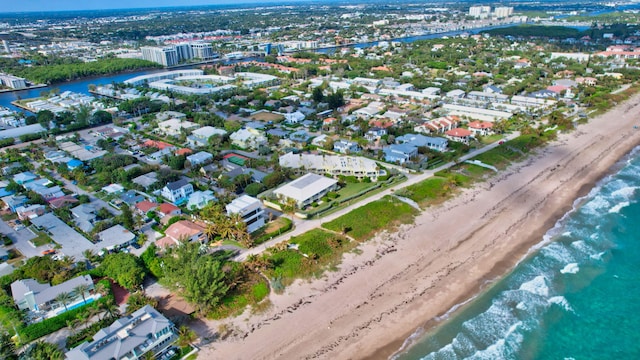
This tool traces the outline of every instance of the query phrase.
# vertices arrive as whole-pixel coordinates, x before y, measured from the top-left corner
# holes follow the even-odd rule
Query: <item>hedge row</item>
[[[102,297],[96,301],[65,312],[55,317],[43,320],[43,321],[29,325],[19,331],[20,339],[21,343],[25,344],[46,335],[50,334],[67,326],[67,321],[70,321],[76,318],[79,313],[90,307],[98,308],[102,303],[106,302],[108,298],[113,296],[111,292],[107,295]],[[110,284],[108,280],[102,280],[98,283],[104,283],[107,289],[110,289]]]

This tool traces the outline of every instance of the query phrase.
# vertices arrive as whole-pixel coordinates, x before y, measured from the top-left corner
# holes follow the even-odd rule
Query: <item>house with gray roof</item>
[[[205,191],[195,191],[189,198],[187,205],[187,209],[200,209],[204,208],[207,204],[216,200],[216,198],[211,190],[207,190]]]
[[[276,196],[284,202],[291,200],[295,202],[298,208],[302,208],[319,200],[328,193],[338,188],[337,180],[333,179],[313,173],[309,173],[280,187],[273,192]]]
[[[90,203],[86,204],[81,204],[71,209],[71,214],[72,212],[74,222],[78,227],[80,229],[86,233],[89,233],[93,228],[97,218],[97,212],[98,210],[96,206]]]
[[[125,247],[133,243],[136,237],[133,233],[122,226],[123,225],[118,224],[100,232],[97,234],[98,242],[100,249],[105,249],[110,250],[122,247]]]
[[[144,174],[132,179],[132,182],[141,186],[146,189],[150,188],[151,186],[157,182],[157,173],[155,172],[149,172],[151,173]]]
[[[65,358],[75,360],[97,360],[126,359],[130,360],[146,358],[150,352],[154,358],[161,358],[157,356],[164,351],[174,343],[179,338],[174,324],[152,307],[147,305],[127,316],[119,319],[109,326],[98,331],[90,342],[85,342],[65,354]]]
[[[11,292],[15,303],[20,310],[27,310],[41,314],[44,318],[56,316],[85,302],[89,302],[101,296],[93,293],[94,287],[91,276],[87,275],[83,275],[54,286],[39,283],[34,279],[29,279],[17,280],[11,284]],[[56,298],[63,293],[67,293],[71,295],[71,299],[65,304],[60,303]],[[77,293],[76,288],[81,285],[85,285],[89,289],[83,294]]]
[[[213,155],[209,153],[204,151],[200,151],[200,152],[194,154],[186,157],[186,160],[190,162],[191,167],[202,165],[211,162],[213,159]]]
[[[188,200],[189,196],[194,193],[193,185],[185,179],[181,179],[174,182],[169,183],[162,189],[161,194],[162,196],[176,205],[184,202]]]
[[[396,138],[396,143],[403,144],[408,144],[412,145],[416,147],[426,147],[433,150],[440,151],[446,151],[448,144],[448,139],[441,137],[431,137],[420,134],[406,134]]]
[[[357,142],[345,140],[341,139],[334,142],[334,145],[333,150],[339,152],[343,154],[356,153],[360,151],[360,148]]]
[[[17,184],[22,185],[31,181],[35,180],[39,177],[38,176],[32,173],[27,171],[27,172],[18,173],[13,176],[13,179]]]
[[[417,147],[409,144],[395,144],[382,148],[385,156],[385,161],[392,163],[397,163],[402,164],[408,161],[413,157],[417,156]]]

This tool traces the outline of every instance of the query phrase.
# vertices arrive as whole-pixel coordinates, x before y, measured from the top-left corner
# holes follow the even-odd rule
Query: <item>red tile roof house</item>
[[[157,210],[158,213],[161,218],[166,218],[167,220],[174,216],[182,214],[181,213],[181,209],[178,207],[172,204],[168,203],[164,203],[160,204]]]
[[[472,134],[472,132],[466,129],[460,128],[456,128],[451,130],[450,130],[445,133],[446,137],[452,141],[460,142],[468,145],[469,144],[469,140]]]
[[[158,207],[157,203],[146,200],[145,200],[141,202],[140,202],[135,205],[136,210],[143,215],[145,215],[150,211],[154,210]]]
[[[494,133],[493,132],[493,123],[489,122],[475,121],[471,121],[468,125],[469,130],[475,135],[479,135],[483,136]]]
[[[204,227],[201,226],[188,220],[181,220],[169,226],[165,232],[166,236],[156,241],[156,245],[162,248],[177,245],[184,241],[197,241],[204,240]]]

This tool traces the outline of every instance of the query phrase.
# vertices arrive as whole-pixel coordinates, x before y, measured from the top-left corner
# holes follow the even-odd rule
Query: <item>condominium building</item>
[[[175,47],[171,46],[172,47],[141,47],[141,50],[143,59],[157,63],[158,63],[166,67],[177,65],[179,61],[178,53]]]
[[[469,16],[471,16],[477,18],[488,18],[491,10],[491,6],[471,6],[469,9]]]
[[[497,18],[505,18],[511,16],[513,13],[513,7],[509,7],[504,6],[500,7],[496,7],[494,10],[494,17]]]
[[[213,44],[201,42],[195,42],[190,44],[191,51],[193,58],[206,60],[213,59],[215,56],[212,45]]]

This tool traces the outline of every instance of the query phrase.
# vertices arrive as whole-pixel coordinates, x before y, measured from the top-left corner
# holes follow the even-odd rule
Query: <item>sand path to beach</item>
[[[604,177],[615,163],[640,143],[640,131],[632,127],[640,124],[640,94],[568,134],[564,134],[533,156],[439,206],[427,209],[416,220],[415,225],[405,226],[394,234],[381,234],[361,246],[362,254],[346,254],[339,271],[328,273],[322,280],[300,281],[286,289],[284,294],[271,296],[273,307],[259,315],[246,314],[225,323],[236,330],[230,337],[203,345],[199,359],[343,359],[386,358],[400,347],[405,339],[419,327],[436,325],[435,319],[480,291],[488,282],[506,274],[572,206],[573,202],[592,188],[597,181]],[[194,324],[199,333],[216,333],[218,322],[208,321]]]

